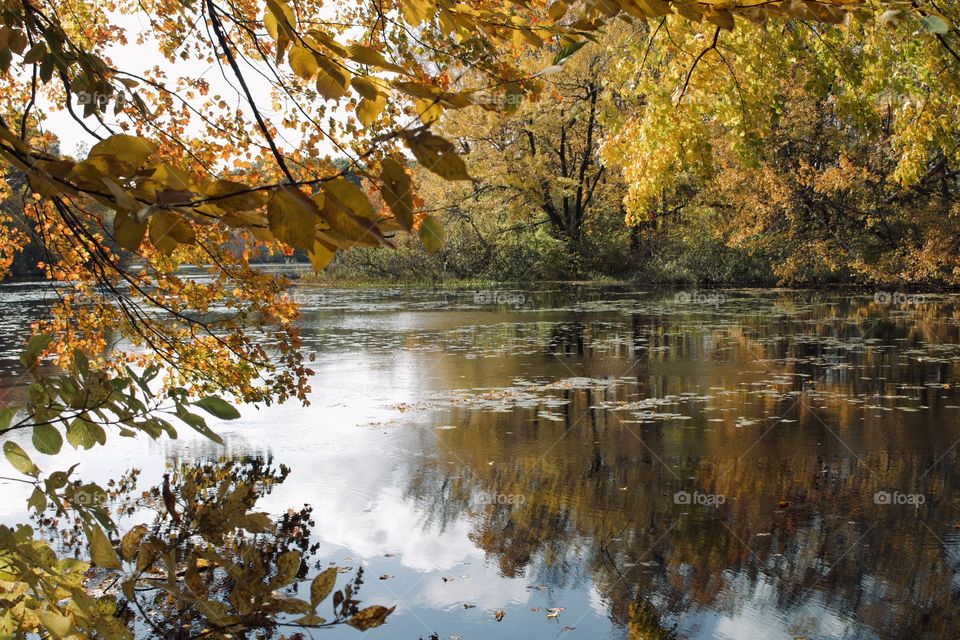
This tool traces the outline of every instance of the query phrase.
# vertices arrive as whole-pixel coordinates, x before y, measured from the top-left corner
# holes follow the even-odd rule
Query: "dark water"
[[[483,292],[297,291],[304,308],[305,348],[317,354],[310,407],[245,408],[243,421],[218,426],[229,443],[225,451],[201,440],[113,442],[111,447],[75,455],[84,478],[110,477],[135,464],[149,485],[170,461],[229,454],[263,454],[294,469],[264,505],[275,512],[310,502],[315,508],[321,561],[366,570],[363,601],[399,605],[386,627],[368,633],[371,638],[585,638],[647,638],[656,621],[682,639],[960,638],[960,401],[956,365],[960,360],[960,296],[911,298],[798,291],[644,292],[569,286],[552,290]],[[24,285],[0,288],[0,348],[9,359],[25,324],[44,310],[42,289]],[[4,522],[22,519],[20,488],[5,484],[0,513]],[[344,628],[323,636],[349,639],[361,634]]]

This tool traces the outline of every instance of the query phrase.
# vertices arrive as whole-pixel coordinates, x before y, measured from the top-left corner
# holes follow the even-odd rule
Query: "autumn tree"
[[[614,133],[605,141],[604,159],[624,172],[627,183],[627,216],[635,224],[648,224],[666,216],[713,216],[713,231],[729,245],[768,255],[781,281],[799,283],[848,277],[873,281],[956,282],[957,165],[960,160],[960,131],[957,127],[958,70],[956,16],[940,13],[909,13],[890,8],[874,21],[815,25],[813,12],[751,30],[703,29],[668,16],[652,27],[649,36],[620,58],[614,77],[629,107],[607,122]]]

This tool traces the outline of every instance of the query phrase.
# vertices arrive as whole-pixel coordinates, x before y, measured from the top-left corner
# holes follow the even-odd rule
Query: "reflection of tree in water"
[[[497,560],[504,576],[528,575],[553,586],[591,575],[617,623],[636,628],[655,619],[667,626],[684,614],[707,608],[735,616],[763,585],[773,589],[769,604],[784,618],[801,605],[815,602],[851,623],[851,634],[869,629],[886,637],[950,638],[960,623],[960,541],[953,525],[960,521],[955,413],[945,405],[958,404],[954,391],[927,384],[952,381],[951,362],[908,354],[910,348],[929,354],[956,339],[957,313],[951,306],[915,312],[916,324],[888,323],[866,329],[852,325],[859,317],[870,323],[869,304],[843,303],[801,320],[794,316],[726,324],[696,333],[662,322],[653,331],[644,318],[621,327],[631,344],[669,344],[674,351],[633,350],[642,361],[638,383],[610,388],[565,390],[568,405],[550,408],[563,420],[545,420],[529,407],[506,413],[458,412],[449,417],[457,429],[439,432],[436,465],[422,470],[409,492],[430,505],[431,517],[443,524],[472,511],[476,519],[471,539]],[[691,416],[690,420],[631,421],[629,412],[598,409],[598,404],[689,392],[694,381],[701,393],[714,384],[736,393],[670,409]],[[591,340],[610,332],[577,323],[556,327],[549,350],[559,356],[591,353]],[[726,503],[716,508],[674,504],[675,491],[725,495]],[[874,504],[874,492],[922,493],[927,501],[918,507]],[[476,504],[480,495],[524,496],[523,504]],[[802,389],[798,372],[818,381],[819,387]],[[755,380],[742,372],[744,362],[759,370]],[[770,428],[769,415],[789,419]],[[777,338],[802,332],[801,340]],[[749,419],[738,427],[733,418]]]

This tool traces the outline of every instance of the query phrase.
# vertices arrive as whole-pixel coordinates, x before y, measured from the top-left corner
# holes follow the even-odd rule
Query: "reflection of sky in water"
[[[464,480],[475,493],[512,478],[533,450],[553,441],[547,435],[572,430],[572,439],[553,450],[549,463],[568,466],[572,484],[589,482],[597,503],[585,506],[599,520],[621,508],[609,498],[638,493],[653,501],[676,490],[670,473],[693,478],[702,458],[726,462],[747,450],[775,419],[783,418],[782,428],[756,447],[756,463],[770,475],[821,468],[825,483],[843,484],[857,478],[863,456],[911,454],[925,470],[958,435],[953,362],[958,360],[956,311],[947,307],[941,317],[915,319],[910,312],[886,314],[880,325],[856,305],[841,308],[841,298],[821,301],[730,292],[722,305],[703,310],[673,305],[669,294],[655,298],[614,294],[591,300],[532,294],[523,308],[483,308],[469,292],[300,292],[296,295],[306,304],[305,343],[318,354],[310,406],[243,407],[240,422],[214,425],[235,452],[267,452],[293,472],[261,505],[274,513],[306,503],[313,505],[321,561],[366,570],[361,600],[400,605],[380,637],[425,638],[435,630],[442,638],[617,638],[623,635],[622,589],[614,576],[598,577],[594,555],[602,541],[570,524],[550,550],[537,547],[514,576],[505,577],[495,552],[477,543],[484,515],[445,492],[447,483]],[[672,588],[706,569],[670,561],[683,551],[661,520],[670,509],[654,510],[658,552],[639,558],[646,546],[622,548],[623,556],[639,560],[651,590],[642,595],[666,613],[663,620],[689,639],[886,638],[844,608],[844,598],[828,598],[814,578],[786,596],[777,576],[807,573],[828,578],[833,567],[819,557],[827,534],[843,528],[814,502],[809,516],[798,516],[772,550],[794,554],[791,565],[741,563],[725,570],[711,602],[677,599]],[[84,479],[104,481],[134,464],[142,469],[141,487],[157,483],[167,457],[200,457],[224,452],[185,429],[180,440],[155,443],[141,438],[113,447],[70,453]],[[43,296],[28,287],[0,288],[0,307],[11,311],[0,322],[0,348],[8,361],[26,322],[43,308]],[[897,592],[866,565],[859,583],[845,586],[881,610]],[[756,552],[781,520],[774,506],[743,525]],[[28,492],[18,483],[3,483],[0,521],[17,521]],[[950,567],[953,590],[960,591],[958,536],[943,534],[945,542],[927,541]],[[598,442],[599,471],[587,481],[577,459]],[[657,470],[660,484],[640,484],[631,466]],[[567,608],[557,621],[545,619],[547,607]],[[596,416],[591,433],[575,411]],[[943,533],[950,510],[929,525]],[[325,635],[348,638],[357,632],[338,629]],[[849,525],[853,541],[869,527]],[[902,438],[905,425],[925,436]],[[503,623],[492,620],[496,609],[507,611]],[[814,412],[830,426],[817,431]],[[830,428],[842,433],[843,446],[832,437]],[[933,419],[939,431],[921,431]],[[850,519],[864,520],[863,508]],[[50,458],[36,456],[47,469]]]

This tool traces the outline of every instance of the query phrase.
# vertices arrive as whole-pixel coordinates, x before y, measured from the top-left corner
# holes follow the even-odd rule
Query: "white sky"
[[[149,44],[137,45],[138,33],[152,30],[144,13],[133,14],[113,14],[111,21],[125,30],[128,45],[110,47],[106,54],[114,67],[144,76],[147,70],[157,66],[166,74],[168,87],[175,91],[178,77],[204,78],[210,86],[208,97],[219,94],[231,108],[238,107],[253,125],[253,117],[245,98],[228,65],[209,64],[192,58],[171,63],[162,56],[157,48]],[[262,75],[238,57],[246,82],[255,98],[258,109],[265,119],[269,120],[280,130],[276,141],[281,150],[296,145],[300,138],[299,132],[283,128],[280,124],[282,113],[274,108],[271,83]],[[79,155],[78,149],[91,146],[96,142],[72,117],[65,107],[37,101],[47,116],[42,128],[56,134],[61,142],[61,152],[70,155]],[[104,136],[110,135],[93,115],[83,121],[91,129]],[[333,110],[334,103],[327,101],[328,108],[323,121],[332,116],[341,122],[346,116],[344,112]],[[326,148],[319,149],[321,155],[339,155],[335,148],[327,142]],[[111,126],[120,121],[112,117],[112,102],[104,119]],[[83,108],[74,98],[74,111],[82,117]],[[315,115],[320,103],[304,106]],[[258,132],[253,136],[256,141],[265,143]],[[331,15],[337,10],[335,4],[331,6]],[[115,133],[120,127],[114,127]]]

